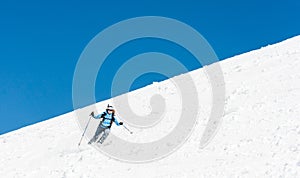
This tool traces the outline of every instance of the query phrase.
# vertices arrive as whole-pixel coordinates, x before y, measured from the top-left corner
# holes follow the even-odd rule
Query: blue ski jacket
[[[98,119],[103,118],[103,119],[100,124],[101,127],[104,128],[110,128],[112,124],[113,121],[117,126],[121,126],[120,125],[115,115],[114,117],[113,114],[109,114],[108,112],[103,112],[103,113],[96,116],[93,118]]]

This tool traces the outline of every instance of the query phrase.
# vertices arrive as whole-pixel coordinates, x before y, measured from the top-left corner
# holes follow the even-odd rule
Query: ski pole
[[[133,132],[128,129],[124,124],[123,127],[129,132],[131,133],[129,134],[133,134]]]
[[[90,115],[89,120],[82,135],[79,143],[78,142],[78,146],[80,146],[81,142],[86,131],[90,121],[92,117]]]

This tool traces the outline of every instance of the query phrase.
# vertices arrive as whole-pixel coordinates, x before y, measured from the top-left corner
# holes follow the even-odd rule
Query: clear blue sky
[[[45,1],[30,0],[26,1],[16,0],[0,1],[0,114],[0,134],[72,111],[72,78],[76,63],[83,49],[92,38],[103,29],[119,21],[138,16],[163,16],[177,19],[190,25],[199,31],[210,43],[219,57],[223,59],[271,44],[300,34],[300,1],[296,0],[278,1],[269,1],[253,0],[249,1],[231,0],[224,1],[168,0],[143,0],[77,1],[63,1],[59,0]],[[170,53],[179,58],[193,58],[187,53],[179,49],[176,45],[153,39],[146,39],[131,42],[119,48],[111,56],[107,65],[113,66],[118,65],[116,59],[122,57],[129,57],[139,52],[156,51]],[[106,87],[105,82],[110,81],[113,74],[107,74],[107,76],[98,76],[96,89],[95,93],[98,101],[105,99],[109,96],[109,87]],[[134,89],[165,78],[157,74],[142,75],[134,84]],[[200,67],[191,60],[187,65],[190,70]]]

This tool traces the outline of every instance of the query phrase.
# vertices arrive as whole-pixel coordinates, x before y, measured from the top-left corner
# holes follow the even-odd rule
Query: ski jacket
[[[111,128],[112,122],[114,122],[117,126],[121,126],[120,125],[118,121],[114,115],[112,114],[107,113],[109,112],[103,112],[103,113],[96,116],[93,118],[98,119],[103,118],[100,124],[101,127],[104,128]]]

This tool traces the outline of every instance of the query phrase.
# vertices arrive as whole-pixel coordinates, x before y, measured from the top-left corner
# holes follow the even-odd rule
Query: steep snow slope
[[[220,62],[224,74],[226,89],[225,111],[223,120],[216,135],[206,147],[201,148],[199,144],[206,125],[211,105],[211,92],[203,69],[199,69],[189,73],[196,83],[201,107],[198,122],[192,134],[186,143],[176,151],[167,157],[156,161],[146,163],[136,164],[121,162],[102,154],[93,147],[86,144],[85,138],[79,150],[77,146],[82,132],[78,126],[75,113],[70,113],[5,134],[0,136],[0,177],[131,177],[266,177],[300,177],[300,51],[300,35],[283,42],[231,58]],[[163,81],[128,94],[130,99],[130,104],[136,106],[136,112],[147,113],[150,109],[146,102],[153,93],[163,95],[166,100],[166,108],[171,106],[169,115],[151,130],[130,127],[135,131],[133,135],[128,134],[123,128],[113,127],[112,134],[132,142],[149,142],[160,138],[173,129],[176,124],[175,116],[177,111],[182,110],[181,106],[176,104],[179,100],[171,81]],[[88,136],[93,133],[98,122],[93,120],[88,130]],[[96,105],[100,112],[109,101],[105,101]]]

